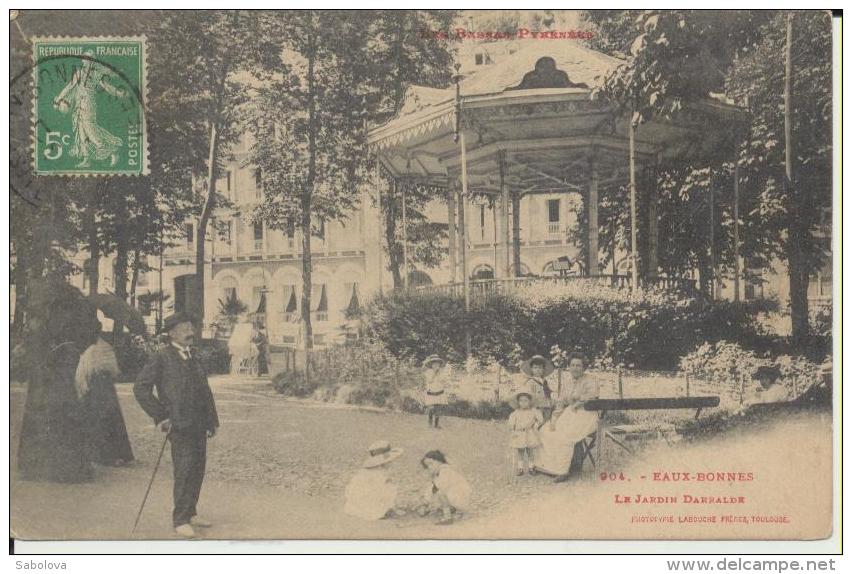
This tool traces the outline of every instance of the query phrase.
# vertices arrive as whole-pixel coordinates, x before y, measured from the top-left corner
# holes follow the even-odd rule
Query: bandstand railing
[[[503,294],[511,293],[519,289],[535,285],[542,286],[552,285],[558,286],[584,282],[619,288],[629,289],[631,285],[631,279],[629,275],[609,275],[587,276],[574,275],[570,276],[523,277],[469,280],[470,296],[474,298],[480,298]],[[664,290],[681,292],[691,294],[696,293],[696,281],[691,279],[672,277],[645,278],[642,282],[643,286],[660,288]],[[459,282],[445,284],[420,286],[416,289],[423,292],[448,294],[458,296],[464,296],[464,283]]]

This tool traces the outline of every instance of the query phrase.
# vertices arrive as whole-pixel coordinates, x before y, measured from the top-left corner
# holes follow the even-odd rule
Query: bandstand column
[[[514,270],[514,276],[519,277],[521,273],[520,240],[520,195],[516,190],[511,196],[512,226],[512,258]]]
[[[596,276],[600,274],[598,254],[599,248],[599,219],[598,215],[599,201],[599,183],[597,169],[594,156],[592,156],[589,167],[590,169],[590,178],[588,198],[588,269],[587,274],[590,276]]]
[[[465,215],[465,200],[461,189],[457,189],[456,193],[456,197],[458,216],[459,234],[458,238],[459,246],[459,258],[461,281],[464,285],[464,294],[466,302],[466,308],[469,303],[468,294],[467,254],[467,239]]]
[[[403,284],[406,291],[408,290],[409,284],[408,244],[407,210],[406,193],[406,182],[404,180],[400,185],[401,189],[402,215],[403,252]]]
[[[502,263],[502,276],[508,279],[511,275],[511,237],[509,215],[509,201],[510,203],[508,183],[505,180],[505,150],[499,150],[498,156],[500,171],[500,192],[501,192],[499,205],[500,239],[499,238],[500,247],[499,251],[501,255]],[[495,277],[498,272],[495,268]]]
[[[465,220],[465,206],[468,195],[468,183],[466,149],[465,136],[464,131],[459,131],[459,140],[461,156],[461,173],[460,216],[461,238],[463,248],[462,253],[462,269],[464,285],[464,291],[465,311],[468,312],[470,308],[470,290],[467,252],[468,244],[468,232]],[[470,356],[470,338],[468,333],[467,355]]]
[[[457,246],[456,203],[456,199],[453,192],[449,191],[447,195],[448,221],[448,248],[449,254],[450,282],[455,283],[457,279]]]

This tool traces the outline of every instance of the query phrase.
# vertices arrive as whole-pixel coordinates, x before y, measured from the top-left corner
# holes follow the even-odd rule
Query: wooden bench
[[[600,412],[597,431],[591,438],[584,441],[586,448],[586,457],[595,465],[591,452],[594,446],[598,446],[598,460],[602,460],[603,456],[605,440],[609,439],[632,455],[633,451],[626,443],[626,437],[629,433],[646,432],[660,429],[652,429],[647,425],[631,425],[607,426],[605,416],[608,411],[627,410],[658,410],[681,409],[695,409],[695,419],[699,417],[702,409],[717,407],[720,403],[720,396],[695,396],[691,397],[657,397],[594,399],[585,402],[582,407],[588,411],[595,411]]]

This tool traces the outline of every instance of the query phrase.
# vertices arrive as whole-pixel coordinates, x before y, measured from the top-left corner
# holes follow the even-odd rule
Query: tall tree
[[[181,158],[171,162],[173,169],[178,163],[184,170],[184,177],[191,179],[186,187],[193,190],[198,211],[195,244],[196,253],[194,291],[195,311],[204,317],[204,274],[208,226],[217,204],[216,184],[221,161],[227,156],[229,148],[239,135],[238,109],[245,93],[238,79],[243,64],[256,48],[256,43],[243,41],[245,37],[259,38],[251,26],[257,21],[254,16],[236,11],[162,11],[162,24],[152,38],[158,50],[152,52],[151,67],[160,69],[164,73],[154,82],[159,91],[151,90],[161,109],[165,136],[183,145],[172,149],[181,149]]]
[[[799,342],[807,338],[807,277],[825,262],[825,240],[819,231],[831,204],[831,18],[826,12],[806,11],[793,13],[795,38],[791,47],[793,68],[791,103],[783,101],[787,11],[672,11],[590,11],[586,16],[597,28],[596,46],[627,57],[627,63],[608,78],[600,94],[626,109],[635,110],[639,121],[656,116],[673,117],[691,103],[712,93],[723,93],[750,111],[743,134],[735,134],[722,150],[707,150],[662,177],[663,191],[677,201],[661,203],[661,241],[681,251],[666,262],[672,269],[694,263],[701,267],[710,247],[709,239],[694,231],[706,228],[711,186],[719,218],[713,245],[723,267],[731,265],[732,196],[717,191],[732,189],[733,160],[739,162],[743,195],[741,206],[744,256],[766,262],[779,254],[786,262],[790,279],[790,305],[794,338]],[[786,181],[783,137],[785,104],[790,106],[794,147],[793,181]]]
[[[363,78],[369,121],[375,125],[391,118],[402,106],[407,88],[412,85],[445,88],[450,84],[453,55],[452,45],[446,40],[437,38],[424,31],[448,31],[459,16],[456,10],[380,10],[363,19],[370,41],[366,46],[364,74]],[[436,258],[436,244],[443,236],[425,216],[424,209],[430,197],[434,197],[434,190],[409,181],[400,181],[388,186],[387,193],[383,193],[381,202],[388,266],[393,278],[395,288],[401,288],[404,282],[401,268],[405,266],[403,259],[403,235],[407,237],[410,269],[419,264],[432,268],[441,261]],[[404,234],[401,225],[403,188],[405,189],[407,229]]]
[[[257,71],[259,84],[254,91],[249,124],[255,135],[253,160],[260,169],[264,201],[254,216],[265,221],[271,229],[300,229],[302,238],[302,287],[301,308],[302,337],[306,354],[305,365],[309,365],[313,339],[311,315],[312,267],[311,238],[322,233],[325,222],[345,219],[356,205],[360,183],[366,172],[366,94],[363,86],[366,36],[361,25],[370,19],[365,14],[325,11],[271,12],[260,14],[262,37],[272,39],[272,45],[261,51]]]
[[[822,11],[775,12],[760,29],[760,40],[734,62],[727,84],[728,92],[739,101],[747,102],[753,114],[747,141],[740,154],[744,183],[756,194],[748,206],[747,220],[751,228],[746,235],[770,237],[786,259],[789,276],[790,305],[794,339],[801,342],[807,338],[809,330],[807,288],[810,276],[826,263],[830,246],[830,233],[826,233],[826,226],[830,226],[832,197],[832,40],[830,15]],[[785,102],[784,93],[788,17],[792,19],[793,41],[791,45],[791,99]],[[789,111],[793,144],[791,161],[792,181],[787,181],[784,136],[784,111]]]

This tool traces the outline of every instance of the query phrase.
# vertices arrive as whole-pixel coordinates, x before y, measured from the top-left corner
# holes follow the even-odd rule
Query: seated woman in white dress
[[[762,366],[757,369],[752,378],[758,381],[759,385],[745,401],[746,404],[774,403],[785,402],[790,400],[789,392],[785,386],[778,381],[781,375],[780,368],[776,365],[771,366]]]
[[[389,441],[377,441],[370,446],[369,451],[370,456],[366,459],[361,468],[352,478],[345,489],[345,498],[344,513],[368,520],[378,520],[384,518],[393,510],[396,500],[398,488],[387,472],[388,466],[404,452],[402,448],[391,448]]]
[[[538,450],[538,459],[535,470],[556,476],[556,482],[562,482],[579,477],[585,456],[584,439],[596,430],[598,419],[597,412],[583,410],[583,404],[587,401],[599,397],[599,381],[585,372],[586,358],[580,353],[572,353],[568,359],[568,377],[562,383],[553,401],[554,408],[550,423],[544,425],[540,432],[541,446]]]

